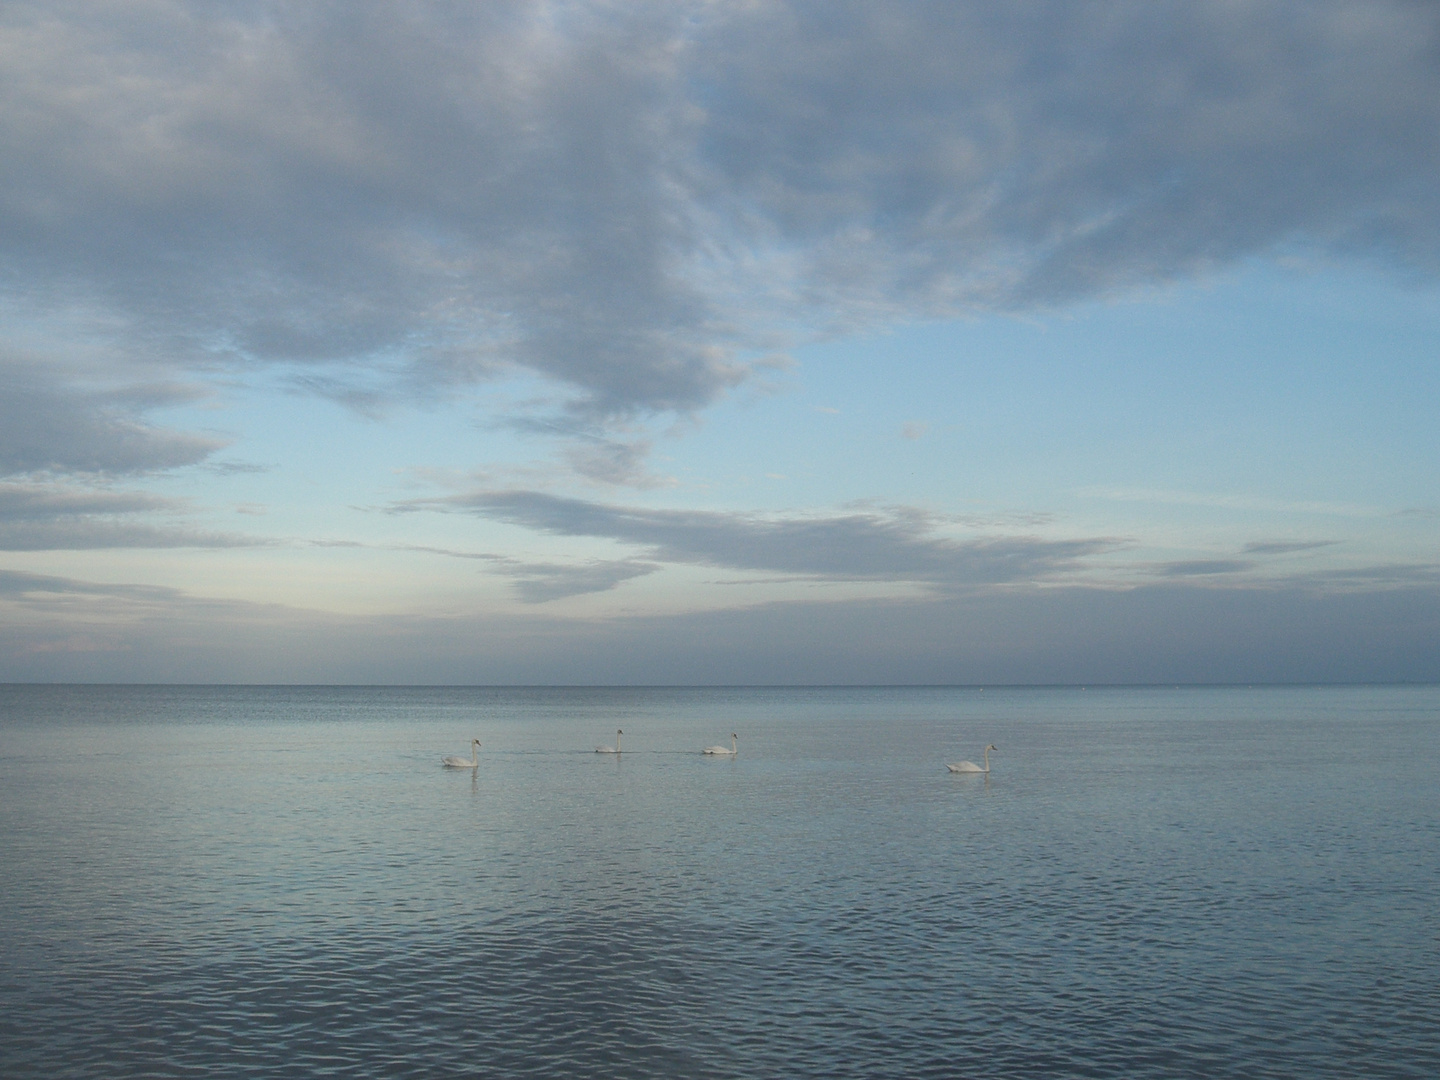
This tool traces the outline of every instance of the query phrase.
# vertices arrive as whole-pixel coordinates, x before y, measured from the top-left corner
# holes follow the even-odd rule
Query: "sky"
[[[0,8],[0,681],[543,684],[1111,683],[1440,681],[1440,6],[1411,0],[1014,3],[685,2],[317,3],[15,0]]]

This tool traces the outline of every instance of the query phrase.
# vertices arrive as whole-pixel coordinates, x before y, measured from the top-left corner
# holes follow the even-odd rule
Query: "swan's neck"
[[[990,770],[988,759],[989,748],[987,747],[984,752],[984,768],[982,771],[988,773]]]
[[[616,748],[617,755],[621,749],[621,739],[624,732],[617,731]]]

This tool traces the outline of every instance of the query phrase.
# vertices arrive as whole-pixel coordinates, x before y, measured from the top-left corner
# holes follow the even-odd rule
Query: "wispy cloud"
[[[574,471],[587,479],[609,485],[639,488],[671,487],[675,483],[671,478],[657,475],[647,470],[646,461],[652,445],[648,439],[625,440],[590,438],[571,448],[566,456]]]
[[[486,491],[398,504],[395,511],[435,510],[460,511],[557,535],[606,538],[643,547],[649,560],[852,580],[914,581],[945,588],[1047,580],[1080,569],[1086,558],[1122,546],[1114,539],[1048,540],[1020,535],[959,541],[936,533],[941,522],[918,510],[867,511],[829,517],[771,516],[707,511],[663,510],[610,505],[529,491]]]
[[[516,578],[516,589],[521,599],[528,603],[543,603],[572,596],[610,591],[626,581],[653,573],[661,569],[657,564],[636,560],[595,560],[590,562],[576,565],[516,562],[502,567],[499,572]]]
[[[467,551],[421,544],[392,544],[374,545],[351,541],[311,541],[315,546],[338,547],[376,547],[392,551],[412,552],[486,563],[490,573],[514,579],[516,595],[525,603],[540,604],[572,596],[609,591],[628,580],[653,573],[661,569],[658,564],[636,560],[589,560],[566,563],[530,561],[498,553]]]
[[[1167,490],[1087,487],[1076,491],[1080,497],[1113,501],[1203,507],[1218,509],[1357,518],[1372,518],[1384,516],[1384,511],[1372,506],[1324,501],[1305,501],[1285,500],[1242,494],[1207,493]]]
[[[171,520],[186,508],[182,502],[145,493],[84,489],[39,483],[24,484],[0,484],[0,550],[21,551],[52,550],[88,550],[114,548],[232,547],[261,545],[267,541],[241,535],[198,530]],[[135,518],[161,515],[161,524]]]
[[[483,561],[490,564],[490,572],[514,579],[516,593],[525,603],[540,604],[572,596],[611,591],[626,581],[653,573],[661,569],[659,564],[637,560],[591,560],[573,563],[535,562],[491,553],[469,552],[417,545],[392,545],[393,549],[429,553],[462,559]]]
[[[1237,574],[1252,569],[1255,565],[1254,561],[1233,559],[1202,559],[1173,561],[1160,564],[1155,568],[1161,576],[1174,578]]]
[[[204,471],[224,476],[235,475],[259,474],[268,472],[276,467],[273,465],[235,461],[207,461],[201,467]]]
[[[198,463],[223,446],[222,440],[160,429],[146,424],[140,418],[146,410],[174,401],[174,388],[130,385],[107,391],[76,384],[38,362],[0,357],[0,477],[44,472],[122,475],[159,471]]]
[[[1290,583],[1304,583],[1331,591],[1418,586],[1440,584],[1440,563],[1383,563],[1323,570],[1301,575],[1293,575],[1284,580]]]
[[[1320,549],[1335,546],[1339,541],[1258,541],[1245,544],[1242,550],[1244,554],[1263,556],[1289,554]]]
[[[138,584],[112,584],[91,582],[53,575],[44,575],[0,569],[0,595],[9,598],[46,595],[50,596],[79,595],[118,597],[136,600],[167,600],[182,596],[182,592],[170,588]]]
[[[145,493],[66,488],[34,484],[0,484],[0,522],[8,523],[100,514],[109,515],[175,509],[182,505],[176,500]]]

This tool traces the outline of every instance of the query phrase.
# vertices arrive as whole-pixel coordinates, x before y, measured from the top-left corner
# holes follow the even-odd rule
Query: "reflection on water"
[[[0,1074],[7,1076],[830,1076],[1432,1076],[1440,1074],[1440,943],[1435,912],[1440,889],[1440,692],[1432,688],[1157,690],[444,690],[0,687]],[[993,741],[992,774],[949,774],[943,762],[976,758]],[[475,769],[441,768],[475,736],[483,741]],[[740,742],[736,757],[699,753],[732,729]],[[624,754],[592,752],[617,727],[625,730]]]

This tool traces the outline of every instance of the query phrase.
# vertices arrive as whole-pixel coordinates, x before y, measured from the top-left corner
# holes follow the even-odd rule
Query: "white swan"
[[[732,745],[729,749],[721,745],[712,746],[704,748],[703,753],[707,755],[714,755],[735,756],[738,751],[737,735],[732,732]]]
[[[985,747],[984,768],[968,760],[955,763],[947,763],[946,768],[953,773],[989,773],[990,769],[988,758],[988,753],[993,750],[999,751],[993,744]]]
[[[615,747],[605,746],[597,746],[594,751],[598,754],[619,754],[621,738],[623,734],[623,730],[617,730],[617,737]]]
[[[443,758],[443,765],[447,767],[460,768],[474,768],[478,766],[477,748],[482,744],[479,739],[471,739],[471,758],[467,759],[456,756],[448,756]]]

